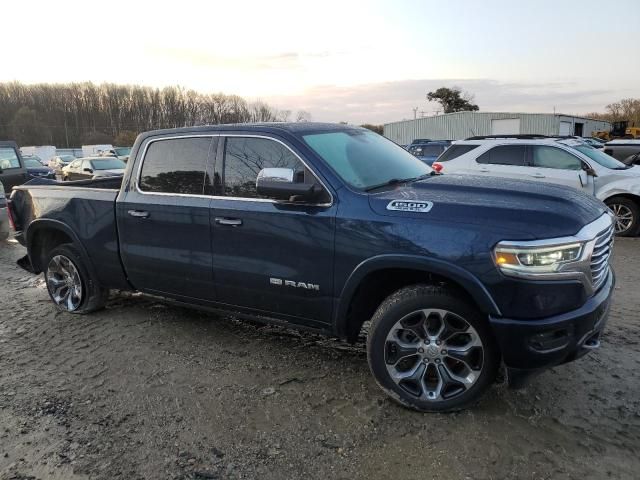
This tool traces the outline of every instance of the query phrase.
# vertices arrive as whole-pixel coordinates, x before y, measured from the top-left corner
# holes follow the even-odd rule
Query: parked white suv
[[[435,167],[445,173],[468,174],[522,179],[566,185],[586,192],[595,196],[607,204],[617,217],[616,234],[623,236],[631,236],[637,234],[640,229],[640,166],[630,167],[597,149],[592,148],[580,140],[533,137],[531,138],[479,138],[457,141],[436,160]]]

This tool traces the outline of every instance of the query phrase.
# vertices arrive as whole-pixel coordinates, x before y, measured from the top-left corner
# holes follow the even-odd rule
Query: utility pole
[[[417,112],[419,108],[420,107],[414,107],[416,108],[412,108],[414,116],[414,121],[417,117]]]

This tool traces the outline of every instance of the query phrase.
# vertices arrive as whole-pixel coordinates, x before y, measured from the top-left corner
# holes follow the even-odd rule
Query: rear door
[[[117,218],[122,260],[130,281],[139,290],[180,298],[215,300],[215,295],[212,274],[211,241],[209,215],[211,197],[205,196],[204,185],[211,180],[210,169],[211,155],[215,154],[218,139],[214,136],[184,136],[168,138],[152,138],[141,146],[142,157],[134,167],[133,180],[126,186],[126,190],[117,203]]]
[[[221,302],[286,317],[311,325],[330,322],[332,307],[334,232],[336,207],[328,190],[325,198],[315,205],[288,204],[259,197],[256,191],[256,178],[261,169],[269,167],[294,168],[296,181],[321,183],[290,145],[276,138],[249,136],[227,136],[225,145],[221,145],[223,162],[216,162],[216,178],[222,178],[224,188],[217,191],[212,203],[211,222],[213,233],[213,268],[217,295]]]
[[[594,194],[594,184],[593,177],[586,174],[583,168],[583,163],[580,158],[561,148],[553,146],[543,145],[529,145],[529,179],[536,181],[558,184],[582,190],[590,194]]]
[[[482,174],[499,177],[520,179],[525,178],[527,174],[526,163],[526,145],[518,145],[508,144],[506,145],[497,145],[491,148],[481,155],[476,159],[477,167],[477,171]]]
[[[10,144],[0,144],[0,181],[2,181],[6,196],[11,194],[11,189],[15,186],[23,184],[28,178],[28,176],[16,147]]]

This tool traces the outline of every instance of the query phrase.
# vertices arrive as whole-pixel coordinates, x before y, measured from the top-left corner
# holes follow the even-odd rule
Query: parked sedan
[[[30,177],[35,178],[44,178],[55,179],[55,171],[48,167],[43,165],[35,159],[31,158],[25,158],[24,161],[25,166]]]
[[[75,160],[62,169],[63,181],[76,180],[83,180],[111,176],[123,176],[126,164],[117,158],[109,157],[89,157]]]

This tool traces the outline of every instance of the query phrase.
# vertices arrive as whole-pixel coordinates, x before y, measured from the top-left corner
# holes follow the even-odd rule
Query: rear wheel
[[[63,244],[53,249],[47,256],[44,274],[49,296],[58,309],[66,312],[84,314],[103,308],[108,296],[108,290],[102,288],[97,280],[89,272],[78,250],[71,244]]]
[[[637,234],[640,226],[640,208],[637,203],[630,199],[623,197],[613,197],[605,201],[606,204],[615,216],[615,233],[619,236],[633,236]]]
[[[374,315],[368,339],[368,357],[370,367],[379,385],[395,400],[405,406],[421,411],[447,411],[463,409],[473,404],[494,381],[499,364],[499,351],[485,318],[471,305],[453,291],[439,287],[424,285],[417,285],[401,289],[385,300]]]

